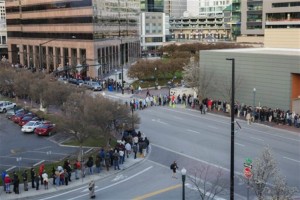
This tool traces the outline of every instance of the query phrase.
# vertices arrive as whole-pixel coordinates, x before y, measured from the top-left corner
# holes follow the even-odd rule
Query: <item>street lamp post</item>
[[[230,200],[234,200],[234,104],[235,86],[235,59],[233,58],[226,58],[226,60],[228,60],[232,61],[232,86],[231,91],[232,89],[231,96],[232,94],[231,99],[231,152],[230,156],[231,160],[230,165]]]
[[[121,84],[122,90],[122,94],[124,94],[124,82],[123,78],[124,74],[124,67],[122,63],[122,59],[121,58],[123,58],[122,51],[123,48],[121,47],[123,46],[122,43],[123,45],[122,38],[119,40],[121,41],[120,48],[120,58],[121,70],[121,82],[122,80]]]
[[[256,93],[256,88],[253,88],[253,113],[252,111],[253,119],[253,123],[255,119],[255,107]]]
[[[187,172],[185,168],[182,168],[181,172],[182,176],[182,200],[185,200],[185,187],[186,173]]]
[[[157,67],[155,67],[155,89],[159,89],[157,88],[158,82],[157,71]]]

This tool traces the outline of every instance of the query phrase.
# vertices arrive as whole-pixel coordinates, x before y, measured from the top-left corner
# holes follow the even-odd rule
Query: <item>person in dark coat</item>
[[[20,181],[18,176],[15,172],[14,174],[13,184],[14,188],[13,186],[13,192],[14,190],[15,194],[19,194],[19,185]]]
[[[32,167],[30,172],[31,174],[31,178],[32,188],[35,188],[35,169],[33,168]]]
[[[40,177],[38,173],[34,173],[34,178],[36,185],[36,190],[39,190],[39,185]]]
[[[22,175],[24,186],[24,191],[28,191],[28,177],[27,170],[23,170],[25,171],[22,173]]]

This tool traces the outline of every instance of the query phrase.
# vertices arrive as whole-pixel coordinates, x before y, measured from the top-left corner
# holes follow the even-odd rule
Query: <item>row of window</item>
[[[93,40],[93,34],[91,33],[51,33],[33,32],[26,32],[12,31],[8,31],[7,33],[8,37],[25,38],[48,38],[67,39],[76,39],[89,40]]]
[[[276,8],[277,7],[295,7],[300,6],[300,2],[285,2],[281,3],[272,3],[272,7]]]
[[[40,11],[56,9],[69,8],[87,7],[92,6],[92,0],[75,0],[73,1],[63,1],[52,3],[45,4],[31,5],[19,7],[20,6],[7,7],[6,10],[7,13],[11,13],[20,12],[20,8],[22,12],[27,12]]]
[[[24,24],[22,25],[37,24],[62,24],[81,23],[91,23],[93,22],[93,18],[91,17],[70,17],[68,18],[49,18],[31,19],[7,19],[7,25],[17,25]]]

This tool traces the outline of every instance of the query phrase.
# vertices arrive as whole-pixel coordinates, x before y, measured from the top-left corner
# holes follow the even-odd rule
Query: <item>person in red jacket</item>
[[[6,190],[6,193],[11,193],[10,190],[10,185],[12,181],[8,174],[7,173],[4,179],[5,186]]]
[[[44,171],[44,167],[45,169],[44,164],[41,164],[39,168],[39,174],[41,182],[41,185],[43,185],[43,179],[42,175]]]

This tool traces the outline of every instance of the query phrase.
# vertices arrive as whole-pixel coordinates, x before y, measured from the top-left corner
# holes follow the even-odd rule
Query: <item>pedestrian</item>
[[[136,159],[137,155],[136,157],[137,153],[137,145],[135,143],[132,147],[134,155],[134,159]]]
[[[144,141],[146,145],[146,153],[150,152],[149,151],[149,146],[150,142],[146,136],[144,140]]]
[[[11,193],[10,189],[10,185],[12,181],[10,177],[9,178],[9,174],[6,174],[4,179],[5,189],[6,193]]]
[[[71,177],[72,169],[69,159],[65,161],[64,166],[64,170],[65,168],[68,174],[68,181],[71,182]]]
[[[44,171],[45,165],[44,167],[44,163],[42,163],[39,168],[39,174],[41,182],[41,185],[43,185],[43,180],[42,175]]]
[[[22,175],[24,186],[24,191],[28,191],[28,177],[27,170],[23,170],[25,171],[22,173]]]
[[[95,184],[93,180],[92,179],[88,186],[88,188],[90,192],[89,192],[91,200],[92,199],[96,198],[95,197]]]
[[[107,171],[109,171],[110,163],[111,162],[110,153],[108,152],[106,152],[105,159],[105,164]]]
[[[55,185],[56,173],[55,174],[56,171],[53,165],[52,170],[52,176],[53,180],[52,178],[52,184]]]
[[[31,174],[31,178],[32,188],[35,188],[35,169],[33,168],[32,167],[30,172]]]
[[[78,173],[79,175],[79,171],[81,168],[81,164],[77,159],[76,162],[74,164],[75,175],[75,179],[78,180],[79,178]]]
[[[101,167],[101,157],[98,155],[97,154],[95,162],[96,170],[97,173],[100,173]]]
[[[64,170],[64,174],[63,172],[64,176],[64,180],[66,187],[68,185],[69,179],[69,174],[65,168]]]
[[[113,155],[113,160],[114,158],[113,162],[114,168],[116,171],[117,169],[120,170],[119,163],[119,161],[120,157],[118,152],[117,151],[116,149]]]
[[[6,186],[5,188],[4,180],[6,176],[7,172],[4,170],[3,170],[1,175],[2,179],[2,180],[4,191],[6,191]]]
[[[125,145],[125,147],[126,151],[125,152],[128,159],[131,153],[131,145],[128,141]]]
[[[36,185],[36,190],[39,190],[39,185],[40,177],[38,173],[36,173],[34,174],[34,178]]]
[[[176,161],[175,161],[171,164],[170,169],[171,169],[173,173],[172,174],[172,178],[176,178],[177,180],[176,171],[178,168]]]
[[[19,194],[19,185],[20,181],[18,176],[14,171],[13,187],[14,185],[13,190],[15,193],[15,194]]]
[[[44,187],[44,189],[48,189],[48,181],[49,183],[48,175],[44,169],[44,171],[42,175]]]
[[[93,166],[94,164],[93,157],[89,157],[87,162],[86,165],[89,169],[90,176],[92,173],[93,175]]]

